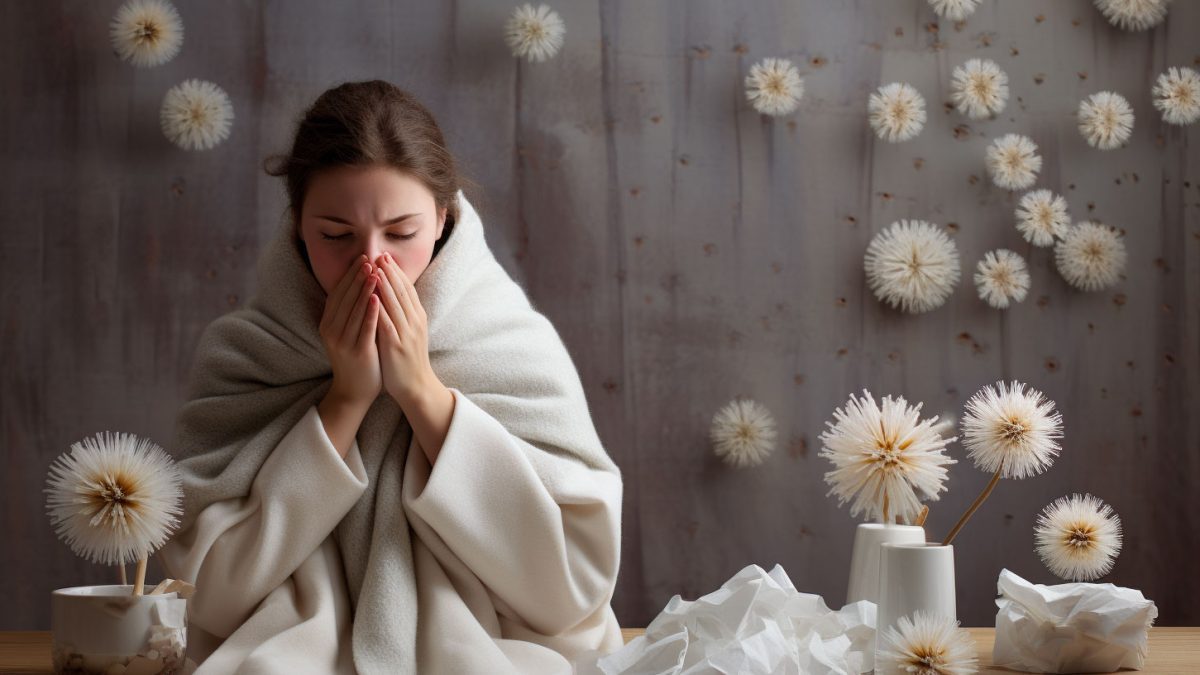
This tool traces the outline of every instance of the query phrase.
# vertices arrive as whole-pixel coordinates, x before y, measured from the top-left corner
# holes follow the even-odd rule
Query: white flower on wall
[[[1130,138],[1134,122],[1133,109],[1125,98],[1113,92],[1103,91],[1094,94],[1080,103],[1077,115],[1080,132],[1091,146],[1104,150],[1120,147]]]
[[[994,184],[1001,188],[1009,190],[1019,190],[1028,188],[1033,185],[1042,166],[1042,157],[1037,154],[1038,146],[1027,136],[1013,133],[1009,133],[993,141],[986,150],[986,165]]]
[[[906,312],[921,313],[940,307],[947,300],[961,277],[958,249],[944,230],[931,223],[920,220],[902,220],[893,223],[873,238],[865,254],[864,265],[869,286],[878,299]]]
[[[892,83],[880,87],[876,92],[870,95],[868,103],[869,123],[881,140],[892,142],[900,142],[910,140],[920,133],[926,120],[925,100],[916,89],[907,83]]]
[[[968,61],[953,71],[951,85],[951,101],[960,113],[972,119],[982,119],[999,113],[1004,109],[1009,95],[1008,77],[993,60],[975,58]]]
[[[1115,229],[1098,223],[1085,221],[1068,229],[1063,239],[1055,247],[1056,266],[1062,277],[1073,286],[1085,291],[1099,290],[1116,284],[1125,268],[1127,253],[1122,238]]]
[[[1112,25],[1125,30],[1140,31],[1158,25],[1166,17],[1168,0],[1094,0],[1095,5],[1103,15]]]
[[[170,89],[165,96],[160,111],[160,121],[164,135],[173,143],[186,150],[202,150],[210,148],[221,142],[229,135],[234,115],[229,96],[215,83],[194,79],[189,79]]]
[[[775,58],[767,58],[753,66],[745,79],[746,96],[758,112],[769,115],[788,115],[796,110],[804,92],[804,82],[794,64],[789,59]]]
[[[181,48],[184,34],[182,21],[176,8],[166,0],[129,0],[119,8],[110,25],[110,39],[115,52],[122,59],[137,67],[151,67],[167,62],[177,55]]]
[[[931,7],[936,14],[941,17],[953,21],[961,21],[965,19],[977,9],[982,0],[928,0]]]
[[[1012,303],[1024,301],[1030,286],[1030,277],[1025,260],[1015,252],[1005,249],[998,249],[986,253],[984,258],[978,263],[974,278],[980,298],[994,308],[1005,309]]]
[[[1200,119],[1200,73],[1190,68],[1182,67],[1172,67],[1158,77],[1153,89],[1154,105],[1162,114],[1164,121],[1171,124],[1182,125],[1191,124]]]
[[[1047,506],[1038,517],[1035,532],[1038,555],[1050,571],[1061,578],[1073,581],[1089,581],[1099,578],[1111,570],[1122,545],[1122,532],[1120,519],[1110,506],[1095,496],[1074,494],[1056,500]]]
[[[1038,247],[1045,247],[1053,245],[1056,238],[1062,237],[1071,223],[1066,200],[1046,189],[1042,189],[1029,192],[1022,196],[1016,209],[1017,229],[1027,241]]]
[[[505,31],[506,42],[515,57],[524,58],[531,62],[541,62],[555,56],[564,43],[565,25],[558,13],[543,4],[535,7],[531,4],[525,4],[516,8],[506,24]]]
[[[710,436],[715,453],[726,463],[736,467],[756,466],[764,462],[774,449],[776,434],[775,422],[769,411],[762,405],[753,400],[739,399],[729,403],[714,416],[710,431]]]

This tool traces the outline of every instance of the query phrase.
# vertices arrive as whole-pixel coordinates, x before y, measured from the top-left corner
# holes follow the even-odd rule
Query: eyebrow
[[[339,217],[330,215],[315,215],[316,218],[322,219],[350,226],[353,226],[353,224]],[[403,221],[408,218],[419,215],[419,213],[409,213],[389,219],[384,222],[385,225],[395,224]]]

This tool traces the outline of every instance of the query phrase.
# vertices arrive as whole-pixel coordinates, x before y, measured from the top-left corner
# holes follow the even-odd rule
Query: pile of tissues
[[[609,675],[694,675],[700,673],[746,673],[847,675],[869,672],[873,669],[876,605],[866,600],[850,604],[838,611],[829,610],[820,596],[798,592],[781,566],[777,565],[768,573],[757,565],[748,565],[714,592],[694,601],[685,601],[677,594],[648,626],[645,635],[635,638],[624,647],[598,659],[594,656],[575,663],[576,672]]]
[[[1148,630],[1158,614],[1156,605],[1139,591],[1110,584],[1072,583],[1048,586],[1030,583],[1005,568],[999,575],[995,640],[993,652],[993,664],[1016,670],[1043,673],[1111,672],[1123,668],[1142,669],[1146,657]]]

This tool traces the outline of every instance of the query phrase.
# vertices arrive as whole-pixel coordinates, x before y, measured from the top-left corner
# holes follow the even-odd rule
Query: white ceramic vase
[[[881,636],[902,617],[921,611],[956,619],[955,583],[953,546],[921,542],[900,544],[886,543],[880,546],[879,596],[877,618],[877,645],[882,641]]]
[[[133,585],[82,586],[58,589],[51,593],[51,625],[54,669],[56,673],[115,673],[142,674],[182,672],[185,662],[187,601],[174,593],[133,596]]]
[[[926,539],[923,526],[874,523],[858,524],[855,535],[850,565],[850,574],[847,589],[846,604],[862,600],[878,603],[878,594],[880,575],[880,545],[886,543],[924,543]]]

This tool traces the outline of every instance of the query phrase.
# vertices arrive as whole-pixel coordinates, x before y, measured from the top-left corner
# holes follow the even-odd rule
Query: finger
[[[342,334],[343,342],[356,343],[367,308],[376,280],[375,276],[368,276],[362,286]]]
[[[397,331],[397,337],[400,329],[407,327],[408,322],[394,286],[390,279],[385,276],[380,280],[381,294],[383,302],[383,306],[390,318],[393,326]],[[380,271],[376,273],[383,275],[385,273]]]
[[[378,324],[376,336],[377,338],[381,337],[385,334],[393,339],[398,341],[398,334],[390,317],[384,308],[383,301],[376,296],[379,308],[377,313],[378,317]]]
[[[329,326],[332,322],[342,302],[343,296],[355,279],[357,274],[368,261],[365,254],[356,259],[355,264],[350,265],[328,297],[322,319],[322,325]]]
[[[380,313],[380,303],[378,297],[371,293],[367,294],[367,305],[357,341],[357,347],[362,348],[369,342],[374,340],[378,324]]]
[[[386,254],[383,268],[396,292],[398,299],[407,319],[417,317],[413,302],[410,298],[410,285],[404,272],[390,255]]]
[[[350,315],[354,308],[358,299],[366,285],[368,274],[365,270],[366,264],[363,269],[358,272],[343,296],[334,316],[330,327],[334,335],[341,336],[346,334],[346,328]]]

